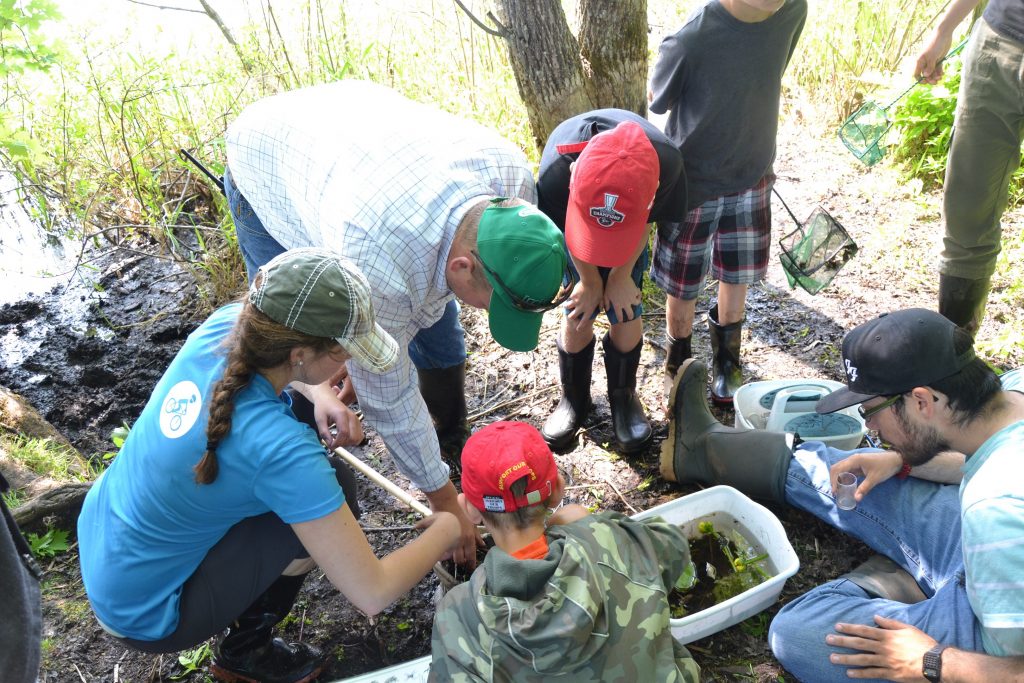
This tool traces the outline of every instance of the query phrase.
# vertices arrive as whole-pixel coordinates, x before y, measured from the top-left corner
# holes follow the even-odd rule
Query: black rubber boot
[[[721,484],[731,486],[750,496],[778,503],[785,503],[785,482],[792,454],[793,435],[750,429],[739,429],[723,425],[712,415],[705,399],[707,372],[706,364],[691,358],[680,367],[669,401],[669,434],[662,447],[660,469],[662,476],[670,481],[715,485]]]
[[[324,666],[324,655],[316,647],[303,643],[287,643],[282,639],[271,636],[273,627],[287,616],[293,605],[306,575],[294,576],[281,576],[233,623],[215,645],[209,672],[218,680],[230,682],[259,683],[305,683],[317,679]]]
[[[565,351],[560,340],[556,341],[558,352],[562,395],[559,403],[546,420],[541,430],[542,436],[553,450],[563,450],[573,443],[577,432],[591,407],[590,387],[592,374],[592,366],[596,340],[592,338],[586,347],[576,353],[569,353]]]
[[[653,431],[636,392],[636,379],[642,347],[642,339],[631,351],[623,353],[614,347],[610,335],[606,335],[602,341],[608,385],[608,395],[612,418],[613,432],[619,451],[626,454],[634,453],[644,448],[650,440]]]
[[[708,312],[708,321],[713,357],[713,378],[711,390],[711,398],[717,406],[724,408],[732,408],[733,396],[742,384],[740,354],[743,320],[726,325],[719,325],[718,320],[718,308],[717,304]]]
[[[924,600],[926,596],[912,576],[892,560],[882,555],[874,555],[862,564],[840,578],[848,579],[863,589],[871,596],[913,605]]]
[[[467,406],[465,396],[465,376],[466,364],[465,362],[447,368],[431,369],[418,369],[420,392],[424,399],[435,426],[442,456],[456,474],[461,473],[461,451],[470,434],[467,418]]]
[[[691,343],[692,335],[677,339],[666,333],[666,338],[669,344],[668,351],[666,357],[664,369],[669,381],[674,380],[676,373],[684,361],[692,357],[692,352]]]
[[[940,274],[939,293],[939,313],[968,332],[974,338],[983,320],[990,285],[989,279],[974,280]]]

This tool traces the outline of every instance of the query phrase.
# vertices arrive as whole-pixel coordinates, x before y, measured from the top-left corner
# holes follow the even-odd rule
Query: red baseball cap
[[[514,421],[499,421],[482,428],[470,436],[463,449],[461,457],[462,470],[461,479],[462,490],[468,501],[477,509],[490,512],[512,512],[525,507],[545,503],[550,497],[557,483],[558,473],[552,452],[536,428],[526,423]],[[524,477],[529,477],[524,495],[516,499],[510,489],[511,484]]]
[[[658,155],[642,127],[634,121],[626,121],[593,137],[579,155],[570,180],[569,197],[565,226],[567,247],[572,255],[589,264],[604,267],[622,266],[630,259],[646,231],[650,211],[659,182],[660,170]]]

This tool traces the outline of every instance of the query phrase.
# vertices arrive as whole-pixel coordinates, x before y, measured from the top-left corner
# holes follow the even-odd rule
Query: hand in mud
[[[639,304],[641,300],[641,293],[627,271],[620,275],[613,271],[610,275],[604,290],[603,304],[606,310],[613,310],[619,322],[631,320],[635,317],[633,313],[633,305]]]
[[[834,664],[858,667],[847,669],[847,675],[852,678],[865,678],[895,681],[922,681],[921,669],[924,654],[936,645],[937,641],[913,626],[875,614],[874,618],[879,628],[864,625],[839,623],[835,627],[838,634],[831,634],[826,637],[828,645],[860,651],[856,654],[832,653],[829,660]]]
[[[337,397],[344,405],[349,406],[358,401],[353,381],[349,375],[347,368],[347,364],[343,364],[342,368],[333,376],[328,380],[328,384],[335,388]]]
[[[320,437],[329,448],[359,444],[363,439],[363,432],[361,424],[356,414],[341,401],[332,385],[325,383],[316,387],[314,405],[314,417]],[[336,434],[332,434],[330,428],[333,424],[336,428]]]
[[[572,293],[565,303],[567,319],[578,321],[576,329],[580,330],[589,320],[601,304],[603,292],[601,287],[587,284],[582,280],[575,285]]]
[[[837,476],[844,472],[851,472],[863,478],[854,495],[856,502],[860,503],[867,493],[877,485],[887,480],[900,471],[903,463],[901,455],[894,451],[882,451],[878,452],[865,452],[857,453],[832,465],[830,469],[830,477],[833,494],[838,490]]]

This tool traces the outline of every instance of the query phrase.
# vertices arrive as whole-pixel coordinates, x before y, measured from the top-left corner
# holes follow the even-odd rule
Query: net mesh
[[[865,103],[850,116],[839,129],[839,136],[844,145],[860,160],[867,166],[872,166],[885,156],[886,150],[883,139],[892,126],[892,122],[887,118],[887,110],[870,101]]]
[[[829,284],[839,271],[857,252],[857,246],[845,228],[819,205],[805,222],[779,240],[780,260],[791,288],[798,285],[810,294],[816,294]]]

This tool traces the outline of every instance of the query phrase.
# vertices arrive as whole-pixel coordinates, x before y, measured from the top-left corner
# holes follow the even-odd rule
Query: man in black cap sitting
[[[851,330],[842,341],[842,359],[848,385],[818,401],[817,412],[826,414],[858,403],[865,421],[893,448],[841,451],[813,441],[793,445],[795,435],[726,427],[715,420],[705,403],[706,367],[694,359],[681,366],[670,400],[671,430],[662,452],[661,473],[671,481],[731,485],[752,496],[804,509],[881,553],[852,572],[820,586],[787,604],[774,619],[768,636],[775,656],[797,679],[818,682],[864,678],[903,681],[1004,681],[1024,678],[1024,488],[1021,483],[1024,418],[1024,375],[1019,369],[999,377],[974,352],[970,335],[933,311],[910,309],[882,315]],[[835,480],[844,471],[859,475],[855,510],[841,510],[835,505]]]

